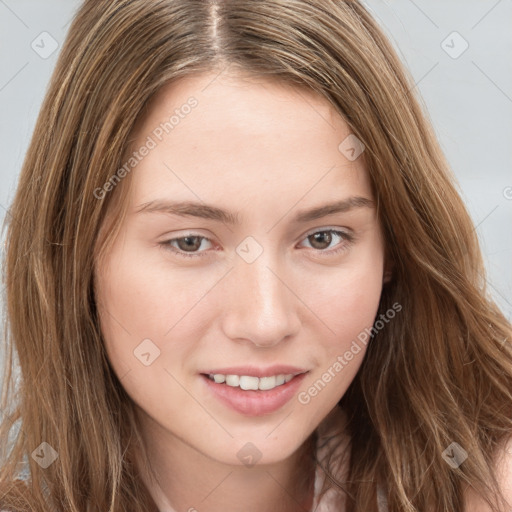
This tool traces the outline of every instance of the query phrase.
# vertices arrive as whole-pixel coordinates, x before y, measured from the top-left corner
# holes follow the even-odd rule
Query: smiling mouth
[[[252,371],[248,368],[241,370],[248,373],[268,373],[260,378],[253,375],[239,375],[232,373],[215,373],[211,371],[200,374],[208,389],[218,400],[231,409],[246,416],[260,416],[275,413],[291,400],[309,371],[289,367],[285,369],[294,371],[298,373],[268,375],[270,371]],[[285,368],[276,368],[276,372]]]
[[[270,390],[283,385],[291,381],[295,376],[301,374],[280,374],[272,376],[263,377],[259,377],[243,375],[234,375],[230,374],[226,375],[222,374],[203,374],[212,381],[218,384],[224,384],[228,386],[244,390],[265,391]]]

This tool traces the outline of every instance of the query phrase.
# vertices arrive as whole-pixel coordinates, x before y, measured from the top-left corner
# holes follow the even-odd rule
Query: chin
[[[278,463],[287,459],[291,456],[304,444],[304,438],[283,431],[278,434],[273,435],[263,434],[259,436],[254,434],[242,435],[236,435],[235,439],[231,440],[228,446],[218,446],[210,456],[222,464],[252,467],[256,464],[259,465],[269,465]]]

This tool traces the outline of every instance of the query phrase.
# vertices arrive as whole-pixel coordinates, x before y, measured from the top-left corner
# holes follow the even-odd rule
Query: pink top
[[[317,451],[317,458],[321,463],[327,455],[331,454],[333,459],[342,459],[348,455],[349,438],[341,434],[346,420],[346,414],[337,406],[324,420],[318,428]],[[344,496],[342,493],[337,493],[335,488],[329,488],[324,494],[320,502],[319,495],[326,475],[320,465],[317,465],[315,476],[314,491],[314,500],[311,512],[335,512],[345,509]],[[380,485],[377,489],[377,502],[379,512],[388,512],[386,496]],[[343,474],[336,476],[342,480]]]

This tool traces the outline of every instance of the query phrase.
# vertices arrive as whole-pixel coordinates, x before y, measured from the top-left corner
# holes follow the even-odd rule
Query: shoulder
[[[498,483],[503,496],[508,503],[508,507],[512,507],[512,436],[508,441],[503,444],[497,454],[496,461],[496,474]],[[464,495],[465,512],[491,512],[489,505],[478,495],[471,489],[467,489]]]

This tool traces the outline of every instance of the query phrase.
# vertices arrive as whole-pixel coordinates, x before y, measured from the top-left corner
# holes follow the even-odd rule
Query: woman
[[[486,295],[482,261],[474,229],[431,129],[413,95],[411,83],[389,43],[362,5],[352,1],[282,1],[86,0],[73,22],[41,111],[10,214],[6,259],[9,370],[16,354],[22,371],[18,392],[8,370],[4,390],[4,418],[0,505],[6,510],[126,511],[221,510],[464,511],[506,511],[511,495],[512,359],[509,323]],[[24,457],[30,470],[18,475]]]

